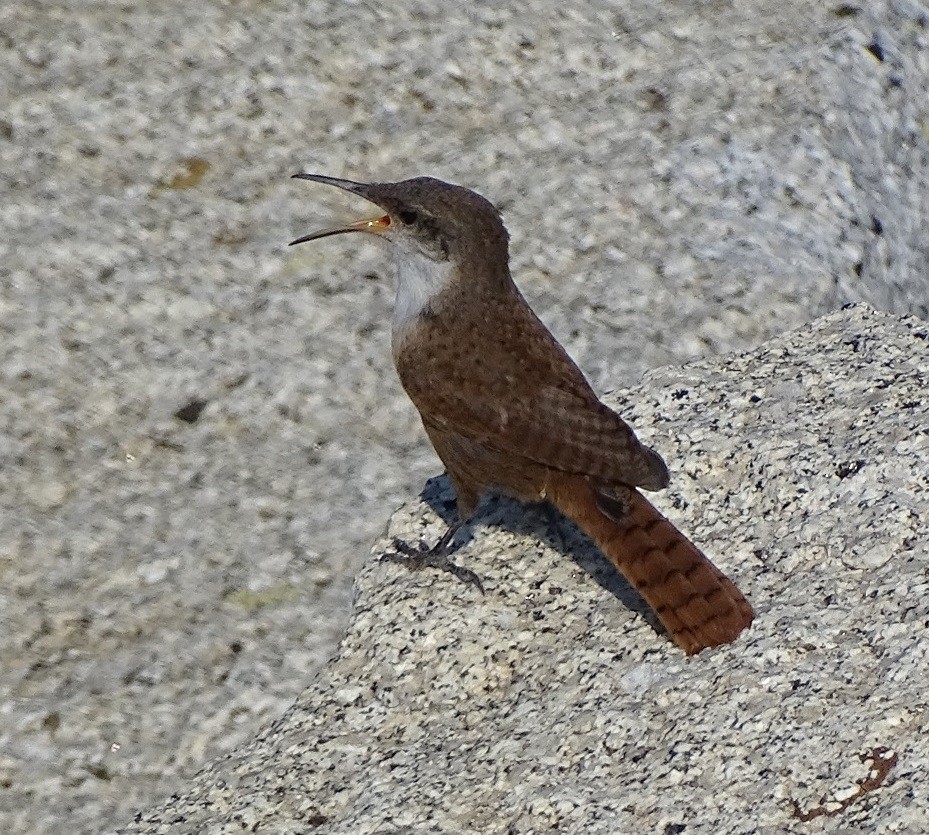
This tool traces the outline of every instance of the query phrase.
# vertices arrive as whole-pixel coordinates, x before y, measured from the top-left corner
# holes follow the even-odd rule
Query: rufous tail
[[[735,585],[692,543],[634,488],[623,489],[618,506],[625,510],[619,522],[602,510],[595,489],[585,477],[565,476],[546,497],[578,525],[599,547],[655,612],[675,643],[688,655],[733,641],[752,621],[754,614],[751,605]]]

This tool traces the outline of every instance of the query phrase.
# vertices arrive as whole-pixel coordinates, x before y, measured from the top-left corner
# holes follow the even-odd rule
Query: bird
[[[509,237],[499,210],[478,192],[426,176],[394,182],[366,183],[301,172],[293,177],[335,187],[367,200],[378,212],[358,221],[326,227],[290,242],[294,245],[355,231],[387,242],[397,271],[390,344],[395,368],[456,493],[457,519],[434,547],[403,550],[420,565],[442,566],[483,588],[475,573],[447,560],[456,531],[471,519],[483,494],[494,490],[527,503],[548,503],[579,526],[653,610],[673,642],[688,655],[733,642],[754,619],[752,606],[737,587],[642,494],[669,486],[669,470],[659,453],[642,443],[621,416],[601,402],[581,370],[530,307],[512,278],[509,266]]]

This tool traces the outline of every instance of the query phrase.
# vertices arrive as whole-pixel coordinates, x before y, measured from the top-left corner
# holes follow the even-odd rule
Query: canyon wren
[[[350,232],[365,232],[388,242],[396,265],[397,283],[392,326],[392,354],[401,383],[421,415],[422,422],[456,492],[459,519],[436,548],[448,548],[457,528],[471,517],[483,492],[494,489],[526,502],[548,502],[575,522],[595,543],[651,607],[675,643],[688,655],[733,641],[753,620],[753,608],[732,582],[640,493],[667,487],[670,473],[660,455],[640,442],[630,427],[598,398],[582,372],[531,309],[511,278],[508,262],[508,234],[494,205],[473,191],[425,176],[394,183],[365,184],[315,174],[296,174],[298,178],[335,186],[375,204],[378,215],[304,235],[292,244]],[[466,580],[477,577],[455,566]]]

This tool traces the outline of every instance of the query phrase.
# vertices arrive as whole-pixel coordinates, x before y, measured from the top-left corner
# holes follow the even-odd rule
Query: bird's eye
[[[398,216],[402,223],[406,225],[411,225],[417,222],[419,215],[415,210],[409,209],[399,211]]]

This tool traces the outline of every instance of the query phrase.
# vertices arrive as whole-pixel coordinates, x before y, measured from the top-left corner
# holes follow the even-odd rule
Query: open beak
[[[290,246],[334,235],[350,232],[364,232],[379,234],[390,226],[390,216],[383,213],[376,216],[362,219],[351,223],[325,228],[303,236],[291,242]],[[299,173],[292,176],[296,178],[303,179],[335,186],[368,199],[367,194],[369,187],[364,184],[316,174]]]

